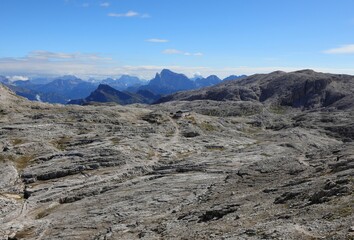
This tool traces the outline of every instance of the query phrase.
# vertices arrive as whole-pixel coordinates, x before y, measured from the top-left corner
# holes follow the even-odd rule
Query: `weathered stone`
[[[336,100],[332,105],[343,106],[345,98],[339,100],[333,95],[326,100],[326,96],[305,101],[295,100],[313,110],[280,106],[275,104],[278,96],[289,105],[295,102],[281,93],[269,91],[270,78],[257,78],[252,86],[246,86],[235,94],[241,98],[236,101],[214,101],[210,100],[180,101],[148,106],[72,106],[52,105],[26,101],[0,86],[0,107],[7,113],[0,118],[0,143],[9,145],[9,149],[0,155],[0,239],[10,236],[24,239],[211,239],[273,238],[290,240],[312,238],[346,239],[354,221],[352,208],[353,142],[344,141],[350,134],[345,135],[343,128],[350,130],[354,120],[354,113],[350,104],[343,109],[319,107]],[[332,84],[313,83],[309,85],[308,91],[320,90]],[[183,109],[189,109],[188,115],[175,119],[169,115]],[[293,91],[300,96],[310,96],[300,86]],[[185,132],[198,132],[198,137],[184,137]],[[220,98],[223,94],[209,92],[209,96]],[[275,73],[279,83],[284,73]],[[233,91],[222,92],[232,98]],[[256,100],[261,94],[264,99],[263,103]],[[305,72],[300,74],[311,77],[313,73]]]

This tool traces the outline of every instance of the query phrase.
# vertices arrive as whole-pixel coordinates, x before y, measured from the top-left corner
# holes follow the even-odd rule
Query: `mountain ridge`
[[[146,90],[144,91],[142,90],[137,93],[133,93],[122,91],[117,90],[114,88],[106,84],[101,84],[93,91],[92,91],[88,97],[81,99],[70,100],[67,104],[74,104],[81,105],[88,104],[96,102],[97,103],[107,103],[111,102],[116,103],[122,105],[137,103],[151,103],[159,98],[152,93]]]
[[[177,93],[167,96],[161,98],[157,103],[179,100],[177,101],[209,100],[224,101],[228,100],[241,101],[255,101],[299,108],[312,108],[332,106],[340,108],[346,108],[352,106],[351,102],[354,98],[354,76],[339,74],[329,74],[316,72],[312,70],[300,70],[293,72],[287,73],[279,71],[273,72],[269,74],[257,74],[244,78],[236,80],[223,82],[214,86],[198,90]]]

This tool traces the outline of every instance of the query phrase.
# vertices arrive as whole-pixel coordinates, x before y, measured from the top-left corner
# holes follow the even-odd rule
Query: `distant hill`
[[[64,76],[55,79],[49,83],[43,84],[37,84],[32,82],[32,80],[22,81],[18,81],[10,82],[7,78],[3,77],[0,78],[0,81],[6,85],[17,94],[26,98],[33,101],[42,101],[52,103],[60,103],[64,104],[72,99],[83,98],[89,95],[92,91],[96,89],[97,84],[92,83],[84,81],[74,76]]]
[[[39,101],[55,103],[65,103],[66,99],[62,96],[55,93],[45,93],[35,90],[39,85],[34,84],[28,80],[26,81],[16,81],[12,82],[6,78],[2,76],[0,76],[0,82],[2,83],[18,95],[28,99],[28,100],[35,101]]]
[[[44,93],[33,90],[26,88],[13,85],[6,85],[6,86],[18,95],[28,99],[28,100],[35,101],[45,102],[56,103],[65,103],[65,98],[62,96],[55,93]]]
[[[41,85],[39,84],[34,84],[31,80],[21,81],[20,80],[12,82],[12,85],[19,87],[21,87],[33,90],[38,88]]]
[[[65,76],[56,79],[49,83],[44,85],[41,85],[37,88],[34,90],[45,93],[55,93],[55,94],[63,96],[66,100],[67,101],[74,99],[83,98],[87,96],[93,91],[96,89],[97,85],[89,82],[84,81],[74,76]]]
[[[33,77],[35,78],[31,78],[30,81],[32,84],[41,85],[43,85],[51,82],[56,78],[50,77]]]
[[[147,90],[142,90],[135,94],[133,93],[120,91],[115,89],[108,85],[104,84],[100,84],[96,90],[91,93],[88,97],[81,99],[72,100],[67,103],[70,104],[76,104],[80,105],[87,104],[91,102],[98,102],[103,103],[112,102],[124,105],[136,103],[151,103],[157,100],[160,96],[155,95]]]
[[[197,88],[201,88],[205,87],[212,86],[221,82],[222,80],[215,75],[212,75],[206,78],[199,78],[195,80],[196,89]]]
[[[102,84],[106,84],[116,89],[121,91],[125,90],[130,87],[138,87],[144,85],[145,85],[149,82],[140,79],[137,77],[126,75],[122,75],[120,78],[116,79],[108,78],[101,81]]]
[[[10,84],[11,82],[9,79],[4,76],[1,76],[0,74],[0,83],[6,84]]]
[[[181,92],[166,96],[156,102],[159,103],[170,101],[188,101],[208,99],[208,100],[225,101],[229,100],[240,101],[256,101],[269,104],[309,109],[323,107],[335,107],[340,109],[345,108],[354,107],[354,76],[346,75],[318,73],[311,70],[303,70],[287,73],[279,71],[268,74],[258,74],[247,77],[240,80],[226,81],[215,86],[191,91]]]
[[[238,75],[240,76],[235,75],[231,75],[227,77],[222,80],[223,81],[238,80],[242,79],[248,76],[244,75]]]

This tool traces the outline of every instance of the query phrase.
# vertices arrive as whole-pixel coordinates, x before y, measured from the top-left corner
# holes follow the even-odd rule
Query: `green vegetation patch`
[[[36,220],[44,218],[52,213],[59,205],[54,205],[56,206],[49,206],[48,208],[42,209],[39,210],[35,217]]]
[[[15,138],[17,139],[13,139],[12,142],[13,145],[19,145],[24,143],[25,141],[22,139]]]
[[[66,150],[67,146],[72,140],[73,139],[69,136],[63,136],[58,139],[59,140],[54,140],[52,143],[57,149],[62,151]]]
[[[110,139],[113,144],[114,145],[118,145],[121,141],[121,139],[117,137],[112,138]]]
[[[34,156],[32,155],[25,155],[18,157],[15,161],[15,165],[17,169],[17,170],[21,171],[25,169],[30,163],[34,158]]]
[[[201,122],[203,123],[199,124],[199,126],[202,130],[210,132],[212,131],[216,131],[217,129],[217,127],[207,122]]]
[[[220,145],[208,145],[204,147],[210,151],[221,151],[225,150],[225,147]]]
[[[275,114],[282,115],[286,113],[287,108],[283,106],[277,105],[272,105],[269,109],[270,112]]]
[[[18,171],[21,171],[25,169],[30,163],[34,158],[34,156],[32,155],[22,155],[18,157],[13,155],[9,155],[1,154],[0,157],[0,161],[3,162],[9,161],[13,162],[14,165]]]
[[[20,231],[16,233],[15,237],[12,239],[23,239],[34,238],[35,236],[35,227],[31,227]]]

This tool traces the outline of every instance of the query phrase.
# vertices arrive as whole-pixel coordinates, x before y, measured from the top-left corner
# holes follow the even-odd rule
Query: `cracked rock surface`
[[[0,85],[0,239],[219,239],[353,239],[354,205],[353,185],[354,169],[354,109],[339,110],[322,108],[316,110],[302,111],[289,107],[277,109],[257,103],[244,101],[220,102],[205,100],[189,102],[179,101],[150,106],[141,105],[125,106],[65,106],[30,102],[16,96],[4,87]],[[188,110],[178,117],[172,115],[179,110]]]

